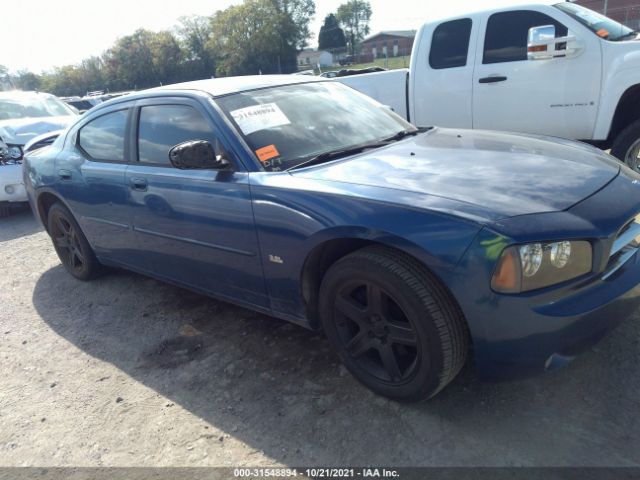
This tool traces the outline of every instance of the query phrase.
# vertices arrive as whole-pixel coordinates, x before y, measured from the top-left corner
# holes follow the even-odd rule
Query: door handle
[[[479,83],[484,84],[489,83],[493,83],[502,82],[507,80],[507,76],[490,76],[482,78],[479,79]]]
[[[147,180],[143,178],[137,177],[130,179],[130,185],[132,189],[142,191],[146,191],[148,186]]]
[[[61,169],[58,171],[59,178],[63,180],[71,180],[72,176],[71,170]]]

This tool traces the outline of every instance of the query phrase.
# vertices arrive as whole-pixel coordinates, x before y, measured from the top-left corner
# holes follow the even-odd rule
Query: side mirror
[[[210,142],[201,140],[194,140],[181,143],[171,148],[169,152],[169,158],[173,166],[180,169],[225,169],[229,167],[229,162],[221,156],[216,156],[214,149]]]
[[[556,32],[554,24],[530,28],[528,32],[527,54],[528,60],[547,60],[555,58],[569,58],[577,56],[583,49],[583,44],[573,35],[557,38],[555,36]]]

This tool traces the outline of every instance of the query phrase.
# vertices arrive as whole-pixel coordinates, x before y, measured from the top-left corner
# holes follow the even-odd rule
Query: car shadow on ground
[[[46,271],[38,281],[32,298],[39,315],[55,332],[90,355],[110,363],[128,375],[201,418],[275,460],[290,465],[629,465],[640,463],[638,407],[640,349],[638,316],[625,323],[599,346],[563,370],[525,381],[497,384],[480,384],[471,369],[466,370],[444,391],[429,402],[407,405],[391,402],[370,393],[341,368],[321,334],[138,275],[117,270],[91,283],[76,282],[59,266]]]
[[[38,232],[42,230],[42,226],[37,221],[34,217],[29,207],[25,206],[26,207],[17,207],[12,210],[11,214],[7,217],[0,218],[0,242],[10,241],[20,237],[27,236]]]

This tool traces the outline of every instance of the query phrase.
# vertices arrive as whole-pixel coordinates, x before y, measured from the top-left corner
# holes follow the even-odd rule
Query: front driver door
[[[484,39],[478,43],[473,83],[473,128],[500,130],[549,135],[578,139],[591,139],[595,125],[599,98],[601,63],[601,52],[598,38],[578,24],[558,11],[559,20],[544,13],[533,10],[515,10],[492,14],[487,20]],[[526,60],[529,28],[554,24],[557,38],[576,33],[585,47],[579,55],[569,58],[562,57],[546,60]],[[572,22],[568,26],[562,22]]]
[[[140,102],[136,111],[137,137],[134,147],[137,152],[137,160],[128,167],[126,180],[130,188],[134,232],[147,270],[157,276],[182,283],[212,293],[255,305],[268,306],[253,216],[247,173],[242,171],[219,140],[208,112],[196,100],[177,98],[173,99],[152,99]],[[171,166],[168,153],[173,146],[189,140],[207,140],[213,145],[217,154],[224,154],[234,167],[226,171],[206,170],[181,170]]]

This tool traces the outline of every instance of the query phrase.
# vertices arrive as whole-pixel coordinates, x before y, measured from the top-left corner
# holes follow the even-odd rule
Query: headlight
[[[497,292],[504,293],[518,293],[551,286],[580,276],[592,271],[592,248],[589,241],[562,241],[561,242],[535,243],[509,247],[504,250],[499,260],[491,282],[492,289]]]

